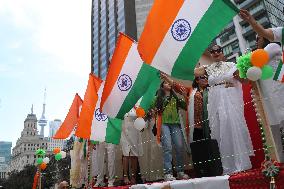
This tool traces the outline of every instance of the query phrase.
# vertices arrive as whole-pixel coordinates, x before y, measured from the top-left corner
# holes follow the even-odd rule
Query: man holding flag
[[[270,61],[270,66],[274,67],[275,74],[272,80],[265,80],[260,82],[261,89],[263,93],[270,93],[268,94],[263,94],[264,98],[265,109],[266,111],[273,135],[277,150],[279,153],[279,158],[281,162],[284,162],[284,153],[281,153],[283,148],[281,138],[280,131],[284,132],[284,69],[283,58],[284,54],[282,51],[282,56],[280,59],[277,54],[276,61],[273,56],[269,58],[274,58],[275,61]],[[282,49],[283,51],[284,37],[284,28],[280,27],[264,29],[253,17],[247,10],[240,10],[240,16],[251,25],[253,29],[258,35],[267,39],[273,42],[280,42],[282,45]],[[269,45],[265,48],[268,51],[278,51],[278,54],[281,54],[280,49],[273,49],[268,47]],[[273,45],[276,46],[280,47],[276,44]],[[272,47],[272,44],[269,46]]]

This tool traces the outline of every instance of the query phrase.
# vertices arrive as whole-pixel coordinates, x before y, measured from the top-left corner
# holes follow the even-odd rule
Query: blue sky
[[[83,98],[90,70],[91,50],[91,36],[90,32],[91,28],[91,0],[51,0],[47,1],[39,0],[0,0],[0,90],[0,141],[12,141],[14,146],[16,141],[20,136],[24,125],[24,121],[28,113],[30,113],[31,105],[34,104],[34,112],[39,120],[41,115],[44,91],[45,87],[47,89],[46,110],[46,116],[49,121],[56,119],[64,120],[76,92]],[[47,127],[44,134],[48,134]]]

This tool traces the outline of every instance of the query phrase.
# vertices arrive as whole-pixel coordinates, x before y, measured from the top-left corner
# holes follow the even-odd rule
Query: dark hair
[[[163,87],[165,86],[163,86],[165,82],[164,80],[160,85],[160,87],[157,91],[156,93],[157,99],[155,105],[155,106],[158,110],[159,113],[162,113],[164,106],[163,108],[164,102],[164,98],[166,94]],[[172,97],[174,92],[171,88],[170,93],[170,97]]]
[[[197,82],[198,78],[196,76],[195,79],[194,79],[192,84],[192,88],[198,88],[199,86]]]
[[[263,38],[263,46],[260,48],[264,48],[271,42],[269,40],[263,37],[257,35],[256,38],[256,43],[260,37]],[[257,46],[256,48],[258,48]]]
[[[195,77],[195,79],[194,79],[192,84],[192,88],[198,88],[196,89],[200,90],[199,85],[197,82],[199,79],[199,77]],[[205,86],[208,87],[209,87],[209,85]],[[206,76],[207,78],[207,75]]]
[[[281,43],[277,42],[271,42],[267,39],[263,37],[262,37],[264,40],[263,46],[260,48],[265,48],[268,44],[273,43],[275,43],[279,45],[280,47],[281,45]],[[256,42],[259,37],[258,34],[256,37]],[[256,48],[257,48],[257,47],[256,46]]]

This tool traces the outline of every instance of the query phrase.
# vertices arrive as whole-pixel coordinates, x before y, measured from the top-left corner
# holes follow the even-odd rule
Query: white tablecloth
[[[171,189],[229,189],[229,176],[219,176],[217,177],[206,177],[193,179],[185,180],[179,180],[161,183],[154,183],[150,185],[144,184],[142,184],[131,186],[131,189],[160,189],[165,186],[168,185],[170,185]]]

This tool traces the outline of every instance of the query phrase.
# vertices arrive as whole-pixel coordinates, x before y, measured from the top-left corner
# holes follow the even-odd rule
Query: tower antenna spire
[[[41,127],[40,134],[41,137],[44,137],[44,128],[47,124],[47,120],[45,116],[46,99],[46,87],[44,93],[43,109],[41,117],[39,121],[38,122],[39,126]]]

